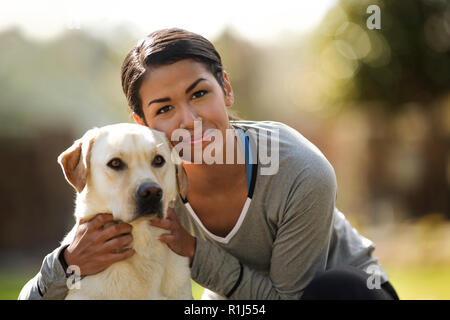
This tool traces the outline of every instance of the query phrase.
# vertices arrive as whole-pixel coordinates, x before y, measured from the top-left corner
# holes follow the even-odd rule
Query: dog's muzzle
[[[162,200],[163,192],[161,188],[157,183],[153,182],[146,182],[138,186],[136,191],[137,211],[135,217],[136,218],[143,216],[157,214],[158,218],[163,219],[162,210]]]

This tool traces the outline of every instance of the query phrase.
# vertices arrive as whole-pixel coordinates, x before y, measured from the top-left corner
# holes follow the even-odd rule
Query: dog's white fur
[[[75,215],[76,223],[73,229],[64,239],[62,244],[71,244],[80,221],[89,220],[99,213],[111,213],[115,219],[132,224],[133,241],[131,246],[135,251],[134,255],[127,259],[115,263],[100,273],[82,278],[78,288],[70,289],[66,299],[192,299],[189,264],[188,258],[176,254],[158,239],[160,235],[169,231],[150,226],[148,222],[150,216],[136,217],[137,206],[135,196],[138,186],[145,182],[157,182],[163,190],[162,203],[162,213],[165,217],[169,204],[173,203],[179,191],[182,195],[186,188],[186,177],[178,159],[173,160],[170,145],[164,134],[140,125],[124,123],[89,130],[85,135],[59,156],[58,161],[61,165],[67,180],[77,191]],[[126,169],[117,171],[110,168],[107,164],[112,158],[120,158],[126,165]],[[152,167],[152,161],[157,154],[162,156],[166,162],[161,168]]]

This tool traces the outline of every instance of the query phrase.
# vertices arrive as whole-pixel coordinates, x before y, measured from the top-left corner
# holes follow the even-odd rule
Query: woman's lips
[[[198,139],[194,139],[194,136],[191,136],[190,144],[192,145],[195,144],[205,142],[209,142],[209,139],[211,136],[212,131],[205,130],[207,131],[203,132],[202,137]]]

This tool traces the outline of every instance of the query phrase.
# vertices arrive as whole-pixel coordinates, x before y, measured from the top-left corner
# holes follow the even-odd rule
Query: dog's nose
[[[161,200],[162,196],[162,190],[160,186],[157,183],[153,182],[147,182],[149,183],[144,183],[139,186],[136,193],[137,198],[141,201],[148,202],[158,202]]]

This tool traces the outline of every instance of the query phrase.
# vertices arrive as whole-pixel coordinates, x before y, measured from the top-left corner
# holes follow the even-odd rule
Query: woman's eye
[[[111,168],[115,170],[121,170],[125,168],[125,165],[122,160],[118,158],[113,158],[115,159],[110,160],[107,165]]]
[[[168,105],[166,106],[165,106],[157,110],[156,114],[159,115],[157,114],[162,114],[166,113],[172,109],[172,106]]]
[[[192,97],[195,98],[193,99],[199,98],[207,94],[209,92],[205,90],[201,90],[196,92],[195,92]]]
[[[156,167],[160,167],[164,165],[165,161],[165,160],[162,156],[158,155],[156,156],[155,156],[152,162],[152,166]]]

